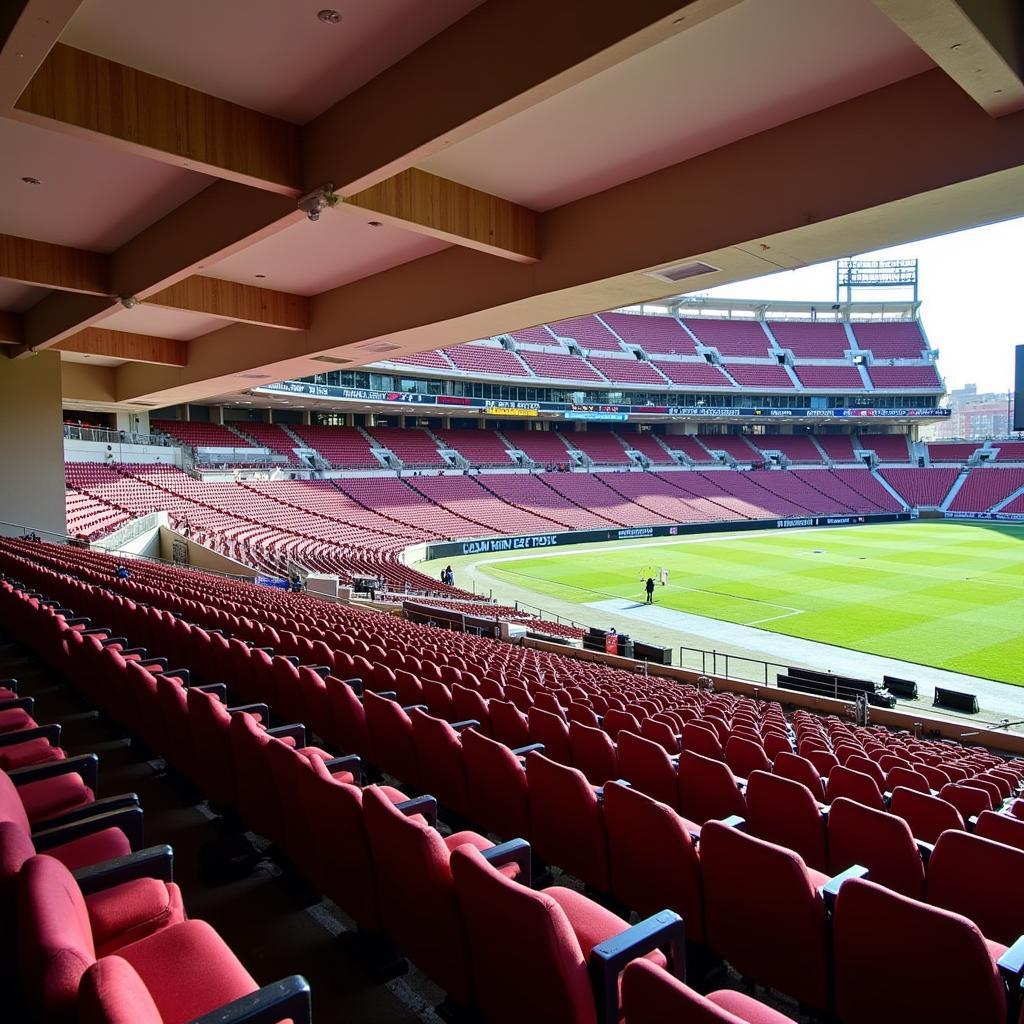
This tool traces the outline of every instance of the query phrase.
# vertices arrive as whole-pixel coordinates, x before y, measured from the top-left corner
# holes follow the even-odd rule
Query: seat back
[[[471,943],[478,1001],[489,1024],[594,1024],[595,1006],[583,951],[563,910],[552,897],[511,880],[489,865],[477,849],[465,845],[452,852],[451,864],[456,890]]]
[[[470,818],[486,831],[493,832],[505,839],[531,837],[528,783],[524,767],[520,759],[506,746],[479,733],[472,728],[465,731],[461,736],[466,768]]]
[[[826,827],[818,804],[808,788],[800,783],[784,777],[756,770],[749,777],[746,792],[748,830],[750,834],[795,851],[808,864],[820,871],[827,871],[826,838]]]
[[[529,789],[532,838],[537,854],[543,859],[562,868],[597,889],[608,890],[609,884],[607,842],[602,808],[592,787],[581,771],[558,763],[535,750],[526,756],[527,780]]]
[[[954,830],[946,830],[939,837],[928,864],[926,895],[928,903],[964,915],[977,925],[985,937],[1008,946],[1013,944],[1024,930],[1024,851],[989,839]]]
[[[418,784],[435,796],[442,805],[464,817],[468,812],[468,795],[466,771],[460,737],[448,722],[417,708],[409,712],[416,750],[418,769]]]
[[[651,740],[624,730],[619,733],[618,746],[619,773],[642,792],[676,809],[679,805],[678,790],[678,773],[663,746]]]
[[[836,901],[833,924],[837,1016],[846,1024],[904,1024],[908,1021],[967,1022],[974,1024],[1003,1024],[1006,1016],[1005,991],[980,930],[965,917],[908,898],[867,880],[853,879],[842,884]]]
[[[490,700],[489,706],[491,733],[496,740],[512,748],[524,746],[530,743],[530,732],[529,721],[526,715],[510,701]]]
[[[363,810],[380,895],[382,915],[386,929],[398,945],[438,984],[457,1002],[469,1005],[472,993],[468,941],[452,883],[448,849],[439,833],[420,818],[407,817],[374,785],[362,790]]]
[[[324,681],[331,718],[331,730],[328,737],[331,741],[338,744],[347,753],[355,754],[369,760],[370,746],[365,710],[354,689],[341,679],[329,675]]]
[[[828,821],[829,870],[836,874],[856,864],[869,868],[869,878],[904,895],[919,899],[924,897],[925,870],[921,855],[908,824],[900,817],[840,796],[831,803]]]
[[[268,755],[268,747],[275,740],[258,725],[255,718],[246,711],[231,715],[229,731],[238,779],[238,807],[242,817],[250,829],[275,842],[283,841],[285,829],[281,802]]]
[[[76,1020],[76,1000],[81,977],[96,958],[89,915],[84,898],[70,871],[55,858],[37,854],[24,863],[18,877],[17,887],[19,964],[24,992],[32,1007],[36,1019],[57,1022],[70,1022]]]
[[[618,782],[611,782],[604,789],[604,813],[608,839],[612,894],[644,918],[665,908],[678,912],[685,920],[687,940],[700,943],[704,940],[702,888],[698,853],[690,833],[699,828],[680,816],[673,808]]]
[[[112,955],[95,962],[82,976],[78,996],[78,1024],[163,1024],[163,1019],[147,987],[135,969],[122,957]]]
[[[743,833],[721,822],[710,821],[701,828],[700,854],[704,889],[706,937],[709,946],[746,976],[762,984],[774,987],[818,1010],[828,1010],[830,999],[828,941],[824,902],[800,857],[791,851]]]
[[[684,749],[680,756],[678,770],[679,805],[681,812],[689,819],[699,824],[712,819],[723,818],[733,815],[745,816],[747,809],[746,802],[729,767],[723,762]]]
[[[919,772],[901,765],[895,765],[888,772],[886,778],[886,788],[891,791],[898,787],[903,787],[927,794],[931,793],[931,787],[927,779]]]
[[[1024,850],[1024,819],[991,811],[984,811],[979,815],[974,834],[986,838],[1014,847],[1020,850]]]
[[[529,708],[528,715],[531,742],[544,744],[546,757],[565,765],[572,765],[572,756],[567,723],[559,715],[543,710],[538,706]]]
[[[825,786],[814,765],[805,757],[789,752],[781,752],[775,758],[772,770],[774,774],[805,785],[816,800],[824,802],[825,798]]]
[[[762,745],[742,736],[732,735],[728,741],[725,748],[726,762],[732,771],[738,775],[745,778],[755,771],[771,772],[771,763]]]
[[[940,798],[905,787],[900,786],[893,791],[890,804],[891,813],[898,815],[906,820],[915,838],[934,844],[942,832],[948,829],[964,830],[964,823],[960,814],[953,805]]]
[[[6,772],[0,770],[0,822],[8,821],[15,824],[27,834],[31,834],[32,829],[24,807],[15,785]]]
[[[689,751],[714,760],[724,762],[725,754],[718,731],[710,724],[704,721],[690,721],[683,726],[682,738],[683,751]]]
[[[602,729],[585,725],[575,720],[569,722],[569,737],[571,749],[572,763],[580,770],[593,785],[602,786],[606,782],[619,776],[618,752],[615,745],[607,734]]]
[[[672,1021],[678,1024],[747,1024],[747,1018],[741,1018],[714,1003],[660,967],[644,959],[636,959],[626,966],[622,982],[622,998],[625,1024],[665,1024]],[[788,1019],[774,1013],[769,1019],[767,1008],[762,1008],[766,1013],[758,1020],[766,1024],[779,1024]]]
[[[456,683],[451,689],[452,697],[452,716],[455,721],[463,721],[474,720],[479,723],[478,729],[486,735],[491,735],[491,725],[489,704],[478,691]]]
[[[845,767],[868,775],[873,778],[881,791],[885,790],[886,775],[877,762],[859,753],[850,756],[843,761]]]
[[[418,777],[418,763],[411,721],[401,705],[394,701],[380,696],[370,691],[365,691],[363,699],[370,745],[370,760],[401,780],[411,784],[416,782]]]
[[[840,764],[830,772],[826,785],[827,800],[831,803],[840,798],[846,798],[878,811],[886,811],[885,800],[874,778],[869,775]]]

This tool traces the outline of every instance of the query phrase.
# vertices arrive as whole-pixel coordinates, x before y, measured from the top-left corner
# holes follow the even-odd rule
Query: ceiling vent
[[[270,380],[272,375],[267,374],[249,373],[239,375],[240,379],[259,380]]]
[[[312,358],[313,361],[335,365],[348,365],[352,363],[352,359],[339,358],[330,356],[317,356]]]
[[[155,407],[159,404],[155,402],[136,401],[130,404],[134,406]]]
[[[366,346],[365,351],[369,352],[378,353],[401,351],[401,346],[391,343],[381,343],[379,344]]]
[[[717,272],[721,269],[703,262],[693,261],[656,271],[648,272],[646,276],[673,283]]]

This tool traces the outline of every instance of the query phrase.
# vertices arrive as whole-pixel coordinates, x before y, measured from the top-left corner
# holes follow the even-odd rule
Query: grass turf
[[[717,540],[702,539],[655,545],[621,542],[585,552],[502,558],[480,566],[483,572],[525,589],[582,605],[614,597],[644,601],[643,579],[664,567],[669,570],[669,585],[655,590],[658,605],[883,656],[1024,685],[1024,527],[917,521],[913,523],[804,531],[754,532]]]

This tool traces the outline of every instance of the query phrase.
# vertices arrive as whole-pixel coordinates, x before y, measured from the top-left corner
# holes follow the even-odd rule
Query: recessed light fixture
[[[383,226],[383,222],[374,220],[375,221],[368,221],[368,225],[372,227],[379,227]]]
[[[317,16],[320,21],[326,24],[336,25],[340,23],[342,16],[336,9],[323,9],[318,12]]]
[[[31,185],[38,185],[42,183],[39,179],[32,176],[24,176],[20,179],[23,183]]]

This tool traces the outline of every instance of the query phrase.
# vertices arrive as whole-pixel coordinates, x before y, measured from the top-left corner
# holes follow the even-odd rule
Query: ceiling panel
[[[0,232],[78,248],[109,253],[212,183],[207,176],[124,152],[114,146],[0,118],[0,209]],[[24,184],[22,177],[36,178],[40,184]]]
[[[376,228],[342,208],[325,212],[317,222],[303,220],[220,262],[206,267],[209,276],[304,295],[313,295],[447,248],[446,242],[383,224]]]
[[[173,309],[141,303],[131,309],[120,309],[96,324],[97,327],[113,330],[181,340],[189,340],[226,326],[228,322],[224,319],[190,311]]]
[[[303,124],[477,6],[482,0],[224,0],[85,0],[63,35],[64,43],[295,123]],[[324,24],[316,15],[332,1],[342,17],[338,25]]]
[[[124,360],[103,356],[61,351],[60,355],[62,361],[67,362],[82,363],[95,366],[115,367],[124,365],[126,361]]]
[[[24,312],[49,293],[48,289],[23,284],[19,282],[0,279],[0,310],[7,312]]]
[[[868,0],[747,0],[671,39],[446,150],[420,164],[424,169],[539,210],[549,209],[684,160],[931,68],[931,60]]]

